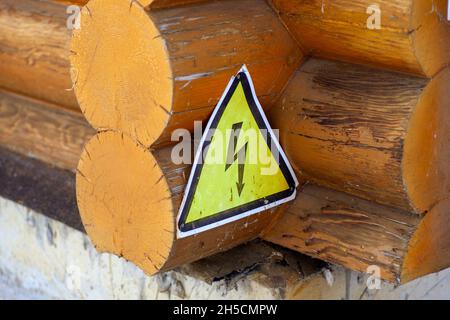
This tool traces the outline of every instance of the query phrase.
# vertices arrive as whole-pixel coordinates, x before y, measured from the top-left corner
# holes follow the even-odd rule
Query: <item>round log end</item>
[[[411,117],[407,134],[404,142],[403,177],[412,206],[419,212],[425,213],[433,209],[437,204],[450,196],[450,108],[450,95],[450,68],[447,68],[432,79],[423,92]]]
[[[146,146],[152,144],[161,133],[168,122],[173,90],[171,67],[164,42],[141,2],[128,0],[93,0],[81,10],[81,28],[74,32],[71,47],[72,53],[71,60],[74,76],[75,92],[82,111],[92,126],[98,129],[114,129],[128,134]]]
[[[450,204],[450,199],[446,199],[436,204],[425,216],[418,225],[410,241],[402,266],[401,278],[401,283],[405,283],[428,274],[437,272],[447,268],[450,264],[450,252],[448,249],[450,245],[450,234],[448,231],[448,225],[450,225],[450,216],[449,212]]]
[[[411,20],[410,33],[413,44],[414,53],[423,71],[423,74],[429,77],[432,77],[445,67],[449,65],[450,61],[450,29],[450,23],[447,19],[447,0],[437,0],[433,1],[425,0],[418,0],[412,2],[412,15]]]
[[[161,169],[151,152],[125,135],[115,132],[102,132],[93,137],[86,146],[79,163],[76,178],[76,189],[78,206],[84,226],[93,243],[99,251],[113,253],[133,262],[149,274],[153,274],[159,271],[166,262],[172,249],[175,235],[174,210],[170,189]]]

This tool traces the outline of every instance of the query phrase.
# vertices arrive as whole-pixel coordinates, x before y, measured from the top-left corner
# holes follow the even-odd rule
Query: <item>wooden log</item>
[[[188,238],[176,239],[176,217],[190,168],[186,165],[174,165],[170,159],[171,147],[151,151],[127,136],[116,132],[106,131],[97,134],[88,144],[81,158],[76,177],[77,200],[84,227],[98,251],[113,253],[133,262],[149,274],[165,271],[229,248],[257,237],[296,251],[361,272],[367,272],[367,267],[375,265],[380,268],[382,279],[402,284],[424,275],[438,271],[450,265],[450,238],[447,231],[448,201],[442,202],[423,216],[381,205],[340,192],[310,184],[304,187],[297,198],[288,209],[284,206]]]
[[[72,31],[67,28],[67,20],[69,16],[66,10],[68,5],[84,6],[89,0],[45,0],[41,1],[25,0],[18,1],[14,0],[4,0],[0,5],[0,62],[0,86],[16,92],[43,100],[78,111],[79,107],[73,89],[73,84],[71,79],[69,57],[70,53],[69,44]],[[201,0],[140,0],[140,2],[155,8],[159,8],[203,1]],[[20,32],[17,32],[17,26],[20,26]]]
[[[202,258],[215,253],[223,251],[257,237],[263,229],[267,227],[276,216],[276,209],[260,213],[196,235],[179,239],[176,235],[176,219],[190,169],[190,165],[175,165],[171,160],[171,147],[165,148],[152,152],[126,135],[117,132],[105,131],[97,134],[86,146],[79,163],[76,178],[76,189],[78,206],[84,226],[93,243],[99,251],[113,253],[133,262],[149,274],[170,269]]]
[[[145,146],[169,143],[171,132],[177,128],[193,129],[193,120],[205,120],[210,114],[231,77],[246,63],[251,73],[262,104],[268,108],[277,98],[302,58],[300,50],[270,7],[262,0],[210,1],[172,8],[149,10],[138,3],[127,0],[92,0],[82,12],[81,29],[74,32],[71,62],[77,73],[75,91],[82,110],[89,122],[97,129],[113,129],[126,133]]]
[[[409,211],[424,213],[449,196],[450,184],[450,152],[449,103],[450,69],[445,69],[431,80],[342,63],[311,59],[299,69],[276,107],[271,110],[272,126],[280,129],[280,140],[291,162],[304,180],[345,192],[373,201]]]
[[[400,282],[403,261],[407,253],[410,240],[420,221],[419,216],[380,205],[329,189],[308,184],[299,194],[294,202],[280,218],[274,228],[263,235],[263,239],[326,261],[344,266],[349,269],[366,272],[368,266],[375,265],[380,266],[382,278],[393,282]]]
[[[314,0],[310,1],[294,0],[271,0],[274,7],[291,32],[308,53],[329,59],[340,59],[345,61],[385,67],[414,74],[431,77],[450,63],[450,23],[447,19],[447,0],[401,0],[397,1],[385,0],[376,1],[366,0],[349,1],[345,0]],[[372,25],[372,19],[374,12],[378,11],[377,6],[381,15],[380,29],[370,29],[367,24]]]
[[[57,167],[75,172],[77,164],[85,142],[94,134],[94,130],[90,127],[81,114],[76,112],[64,109],[60,107],[14,94],[0,89],[0,145],[19,153],[29,157],[36,158],[49,164]]]
[[[450,250],[450,234],[448,227],[450,224],[450,212],[449,214],[450,202],[449,198],[437,203],[423,218],[410,241],[408,253],[405,258],[402,268],[402,276],[404,282],[430,274],[444,269],[450,267],[450,258],[449,254]]]
[[[186,5],[203,2],[212,1],[210,0],[139,0],[139,2],[142,6],[146,7],[151,10],[154,9],[166,8],[184,5]]]
[[[66,12],[67,4],[58,3],[53,1],[13,0],[1,0],[0,8],[0,86],[9,90],[43,100],[75,110],[79,109],[73,90],[69,90],[73,87],[70,74],[69,47],[71,30],[67,29],[67,22],[68,16]]]
[[[152,9],[166,8],[171,7],[196,3],[207,1],[211,1],[209,0],[138,0],[140,1],[136,0],[134,1],[137,2],[142,6]],[[90,0],[57,0],[55,1],[70,4],[74,4],[82,6],[86,5],[89,1]]]
[[[450,266],[449,200],[442,202],[422,217],[403,211],[384,206],[326,188],[308,185],[302,191],[294,202],[273,227],[261,237],[266,240],[329,262],[338,264],[350,269],[366,273],[369,266],[379,266],[382,279],[398,283],[405,283],[425,275],[439,271]]]
[[[83,6],[89,2],[89,0],[51,0],[54,2],[59,2],[68,5],[74,5]]]

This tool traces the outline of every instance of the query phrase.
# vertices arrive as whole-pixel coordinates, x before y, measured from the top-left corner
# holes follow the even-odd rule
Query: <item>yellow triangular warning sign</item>
[[[259,103],[248,71],[244,66],[238,74],[232,78],[219,103],[215,109],[207,125],[198,149],[178,217],[178,236],[183,237],[207,230],[242,218],[281,204],[295,198],[296,190],[298,183],[294,173],[271,128]]]

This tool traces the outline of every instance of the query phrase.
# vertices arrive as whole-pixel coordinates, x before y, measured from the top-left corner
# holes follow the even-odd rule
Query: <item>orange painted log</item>
[[[83,6],[89,2],[89,0],[51,0],[54,2],[59,2],[63,4],[70,5],[74,5]]]
[[[276,101],[285,85],[302,58],[300,50],[271,8],[262,0],[210,1],[171,8],[155,9],[144,7],[143,3],[126,0],[92,0],[82,12],[81,29],[75,32],[72,44],[73,55],[71,61],[77,72],[75,91],[82,110],[90,123],[97,129],[112,129],[124,132],[146,146],[169,143],[172,130],[179,128],[193,129],[193,121],[207,119],[231,77],[245,64],[251,72],[259,98],[265,107],[269,107]]]
[[[448,230],[448,201],[441,202],[424,215],[415,215],[403,210],[381,205],[340,192],[310,184],[304,187],[291,205],[265,212],[186,238],[176,238],[176,218],[191,166],[172,164],[170,147],[152,151],[135,142],[125,135],[115,132],[102,132],[93,137],[84,150],[78,167],[76,180],[78,205],[84,226],[93,243],[99,251],[113,253],[133,262],[149,274],[169,270],[181,265],[227,249],[257,237],[308,255],[358,271],[365,272],[369,266],[379,266],[382,279],[398,283],[404,283],[424,275],[438,271],[450,265],[450,239]]]
[[[345,192],[376,202],[419,213],[426,213],[450,195],[450,126],[450,108],[450,68],[443,70],[431,80],[398,73],[393,73],[350,64],[311,59],[301,67],[290,83],[277,106],[271,110],[272,126],[280,129],[280,140],[291,162],[304,180]]]
[[[308,185],[299,194],[294,202],[279,219],[272,229],[263,234],[263,239],[305,254],[364,273],[368,272],[368,268],[379,268],[381,278],[394,283],[406,283],[422,276],[442,270],[450,266],[449,200],[442,201],[424,216],[413,215],[408,212],[381,205],[326,188]]]
[[[67,20],[69,16],[66,12],[67,4],[75,3],[69,0],[65,5],[54,1],[12,0],[1,0],[0,5],[0,86],[9,90],[79,111],[79,107],[72,89],[69,58],[69,47],[71,30],[67,29]]]
[[[450,63],[450,23],[447,19],[447,0],[382,0],[378,1],[366,0],[313,0],[309,1],[297,0],[270,0],[286,25],[302,46],[308,52],[319,57],[330,59],[338,59],[354,63],[359,63],[383,67],[424,76],[431,77]]]
[[[176,6],[189,4],[201,2],[206,1],[210,1],[208,0],[135,0],[135,2],[137,2],[142,6],[147,7],[152,9],[172,7]],[[89,2],[89,0],[55,0],[55,1],[63,3],[74,4],[78,5],[83,6]]]
[[[35,158],[54,166],[75,172],[84,145],[95,133],[80,113],[57,106],[2,90],[0,90],[0,145],[26,156]]]
[[[79,162],[76,179],[77,200],[84,227],[97,250],[116,254],[136,264],[148,274],[164,271],[227,249],[255,238],[265,229],[276,216],[276,209],[267,211],[185,238],[177,238],[176,220],[181,201],[190,170],[190,165],[176,165],[171,160],[171,147],[163,148],[153,152],[121,133],[107,131],[99,133],[87,144]]]

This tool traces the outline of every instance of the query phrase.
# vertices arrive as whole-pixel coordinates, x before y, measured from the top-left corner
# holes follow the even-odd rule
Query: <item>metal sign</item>
[[[249,72],[244,66],[237,75],[232,78],[208,123],[198,149],[178,216],[178,237],[182,238],[226,224],[279,205],[295,198],[298,181],[271,127],[257,98]]]

